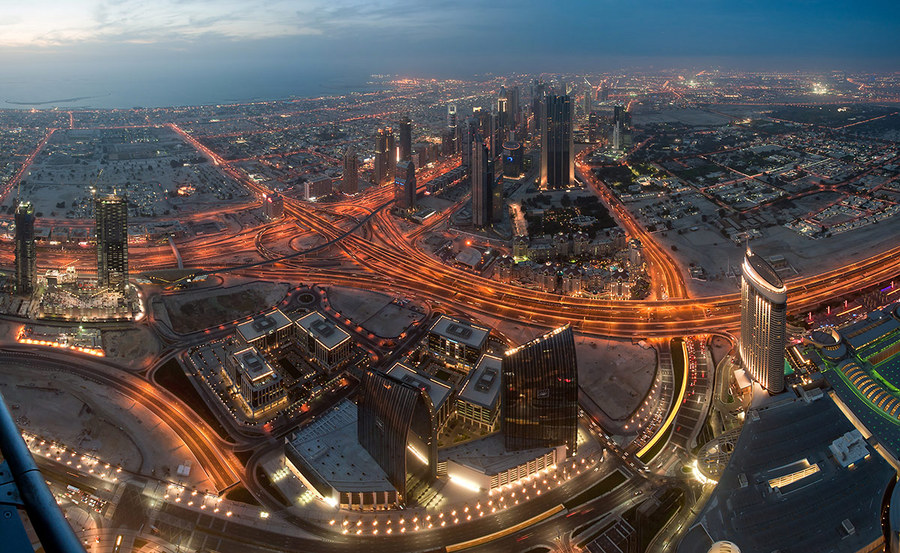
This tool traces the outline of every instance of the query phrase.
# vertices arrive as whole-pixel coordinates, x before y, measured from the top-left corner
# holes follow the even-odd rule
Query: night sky
[[[170,65],[185,67],[221,66],[265,70],[282,67],[413,74],[429,76],[466,76],[484,72],[602,70],[632,67],[700,66],[712,64],[722,68],[900,70],[900,2],[705,0],[567,0],[539,2],[528,0],[399,0],[374,3],[360,0],[204,0],[22,1],[0,0],[0,63],[24,71],[48,71],[58,67],[145,67],[152,71]]]

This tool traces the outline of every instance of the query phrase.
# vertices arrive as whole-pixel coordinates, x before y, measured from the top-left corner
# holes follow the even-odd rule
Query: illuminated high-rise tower
[[[492,173],[493,165],[489,151],[481,135],[477,133],[472,145],[470,173],[471,189],[472,222],[475,227],[482,228],[489,227],[492,222],[492,189],[493,177]]]
[[[20,295],[29,295],[33,293],[36,281],[36,253],[34,225],[35,221],[34,208],[30,202],[20,202],[15,211],[15,245],[16,293]]]
[[[378,129],[376,136],[376,140],[374,166],[374,175],[375,185],[380,185],[392,182],[396,165],[396,156],[393,131],[390,127]]]
[[[452,146],[452,150],[451,154],[456,154],[459,150],[458,144],[459,142],[458,117],[457,112],[457,108],[455,104],[450,104],[448,107],[448,130],[450,133]]]
[[[394,194],[396,206],[403,210],[411,210],[415,208],[416,202],[416,185],[415,166],[412,161],[402,161],[397,164],[394,186]]]
[[[460,145],[461,151],[461,162],[463,166],[471,167],[471,160],[472,144],[478,128],[478,121],[474,116],[465,119],[461,129]]]
[[[540,187],[552,189],[566,188],[572,185],[574,178],[574,151],[572,113],[571,99],[568,95],[557,95],[549,94],[544,97],[541,131],[542,131],[541,148]]]
[[[404,116],[399,123],[399,150],[398,161],[407,161],[411,160],[412,148],[412,124],[411,120],[408,116]]]
[[[772,394],[784,391],[784,357],[786,337],[786,312],[787,302],[786,287],[782,279],[771,266],[761,257],[754,254],[748,249],[742,265],[741,306],[741,337],[739,347],[740,357],[743,365],[753,379]]]
[[[569,456],[575,453],[577,441],[578,399],[577,366],[574,336],[571,326],[565,325],[517,348],[507,351],[502,360],[502,385],[501,422],[507,450],[518,450],[545,447],[567,446]]]
[[[358,180],[359,176],[359,162],[356,150],[351,144],[345,151],[343,159],[343,172],[341,189],[344,194],[356,194],[359,190]]]
[[[96,196],[94,200],[95,220],[95,232],[98,266],[98,286],[102,288],[116,288],[123,290],[128,282],[128,244],[127,221],[127,200],[122,196],[112,194]]]

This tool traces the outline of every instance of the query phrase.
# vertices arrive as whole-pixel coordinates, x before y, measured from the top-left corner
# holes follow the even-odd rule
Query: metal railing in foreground
[[[27,447],[4,399],[0,393],[0,452],[4,461],[0,465],[0,545],[1,550],[12,553],[30,553],[34,551],[18,512],[18,508],[24,508],[34,531],[46,553],[86,553],[84,548],[66,519],[44,479]]]

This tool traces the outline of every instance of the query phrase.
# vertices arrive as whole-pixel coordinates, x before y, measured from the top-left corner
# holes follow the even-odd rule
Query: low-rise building
[[[497,429],[500,405],[501,371],[501,358],[490,355],[483,355],[476,366],[467,376],[457,397],[456,404],[457,416],[466,421],[491,432]]]
[[[238,396],[252,418],[258,419],[275,414],[279,408],[284,407],[287,401],[281,378],[257,350],[251,346],[227,355],[226,364],[226,372],[237,390]]]
[[[279,309],[275,309],[237,326],[237,334],[240,341],[244,344],[255,348],[261,351],[270,351],[286,343],[294,334],[292,321]]]
[[[464,372],[471,370],[485,352],[490,332],[488,328],[478,326],[468,322],[442,315],[429,329],[427,340],[428,352],[446,362],[450,365]]]
[[[351,350],[351,344],[350,335],[329,319],[325,318],[320,312],[316,311],[308,314],[297,320],[296,325],[301,347],[321,366],[329,372],[340,369],[350,358]]]
[[[454,403],[454,395],[453,390],[450,386],[397,361],[387,372],[388,375],[425,391],[432,403],[435,423],[435,432],[440,432],[453,413]]]

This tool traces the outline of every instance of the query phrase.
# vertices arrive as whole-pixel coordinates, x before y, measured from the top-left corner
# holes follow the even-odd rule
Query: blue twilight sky
[[[394,0],[377,2],[362,0],[0,0],[0,64],[20,75],[87,72],[97,76],[122,72],[171,70],[173,74],[238,73],[249,79],[277,72],[316,71],[336,74],[391,73],[431,76],[467,76],[481,72],[600,70],[628,67],[705,66],[789,69],[900,69],[900,1],[754,0]]]

